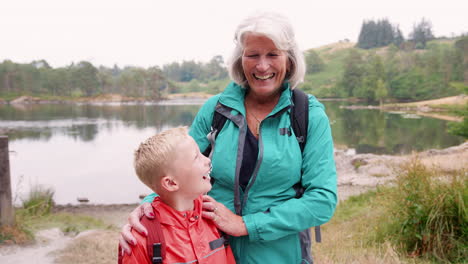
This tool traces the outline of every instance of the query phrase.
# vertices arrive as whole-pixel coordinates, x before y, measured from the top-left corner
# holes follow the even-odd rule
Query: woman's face
[[[244,40],[244,49],[242,57],[242,64],[243,70],[251,90],[258,95],[268,96],[274,94],[280,88],[289,69],[290,65],[288,57],[285,51],[279,50],[275,45],[272,40],[267,37],[259,35],[247,34]]]

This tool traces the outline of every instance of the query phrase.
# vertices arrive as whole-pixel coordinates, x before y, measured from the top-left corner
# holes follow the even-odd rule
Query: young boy
[[[165,255],[162,263],[209,263],[218,264],[235,262],[230,248],[223,243],[219,243],[221,236],[213,221],[202,218],[202,195],[211,190],[210,176],[211,166],[210,160],[201,154],[197,144],[188,134],[186,126],[170,129],[151,137],[142,143],[135,153],[134,166],[139,179],[159,195],[152,203],[156,218],[160,221],[165,247]],[[131,255],[123,254],[122,263],[152,263],[148,254],[146,236],[140,235],[137,231],[132,231],[138,242],[133,246]]]

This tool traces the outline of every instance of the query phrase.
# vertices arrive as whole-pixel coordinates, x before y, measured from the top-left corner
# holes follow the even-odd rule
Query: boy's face
[[[172,174],[179,186],[178,192],[190,199],[194,199],[201,195],[206,193],[211,190],[210,176],[209,175],[211,168],[211,161],[201,153],[197,144],[190,136],[187,136],[179,143],[176,149],[176,157],[172,163]]]

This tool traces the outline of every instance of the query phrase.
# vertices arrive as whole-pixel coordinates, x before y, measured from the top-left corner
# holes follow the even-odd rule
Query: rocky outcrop
[[[41,100],[38,98],[37,98],[30,96],[22,96],[10,101],[10,104],[22,104],[39,103]]]
[[[434,149],[412,154],[402,156],[367,154],[356,154],[353,149],[335,150],[335,160],[337,169],[339,196],[341,200],[345,199],[351,195],[355,195],[380,185],[388,184],[393,181],[401,170],[401,166],[406,163],[415,158],[419,159],[425,167],[437,169],[439,171],[445,171],[464,170],[468,169],[468,163],[462,161],[468,160],[468,141],[460,145],[451,147],[444,149]]]

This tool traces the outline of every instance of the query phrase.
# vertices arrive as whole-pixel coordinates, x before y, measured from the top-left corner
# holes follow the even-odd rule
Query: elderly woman
[[[230,235],[230,242],[238,263],[308,263],[312,260],[306,255],[310,250],[310,243],[305,251],[301,249],[300,231],[328,222],[333,214],[337,202],[336,187],[336,174],[330,125],[322,104],[312,96],[308,96],[309,109],[306,146],[302,152],[296,138],[283,130],[292,131],[290,112],[292,104],[292,91],[302,81],[305,74],[305,65],[302,53],[295,40],[292,27],[284,17],[276,14],[262,14],[246,18],[238,27],[235,34],[236,47],[229,64],[229,73],[233,80],[222,93],[212,97],[202,106],[189,131],[203,152],[210,144],[208,137],[215,110],[228,118],[217,137],[212,152],[212,176],[215,180],[211,192],[205,198],[204,217],[214,220],[219,229]],[[121,245],[129,252],[129,247],[124,239],[131,242],[130,225],[142,232],[144,228],[139,224],[139,218],[144,214],[152,216],[151,207],[143,203],[129,215],[130,224],[123,227]],[[300,182],[305,190],[299,199],[293,186]]]

